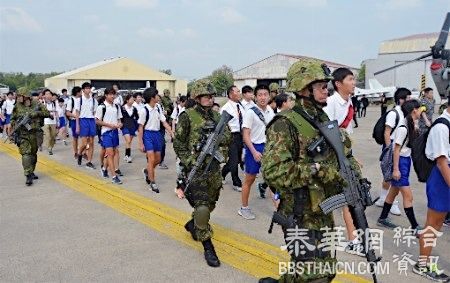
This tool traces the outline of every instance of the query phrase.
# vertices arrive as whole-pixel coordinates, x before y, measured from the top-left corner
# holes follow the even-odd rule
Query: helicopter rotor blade
[[[432,55],[432,52],[430,52],[412,60],[401,63],[390,67],[376,72],[373,74],[376,75],[386,72],[404,65],[406,65],[413,62],[421,60],[428,57]]]
[[[445,20],[441,30],[437,42],[436,40],[435,48],[437,48],[441,50],[444,49],[445,45],[447,41],[449,31],[450,27],[450,12],[448,12]]]

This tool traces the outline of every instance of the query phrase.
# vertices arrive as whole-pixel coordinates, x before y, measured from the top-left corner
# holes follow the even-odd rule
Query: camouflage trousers
[[[18,147],[19,147],[19,152],[22,156],[22,164],[24,171],[24,175],[26,176],[34,172],[36,167],[37,159],[37,151],[38,149],[36,132],[28,132],[30,133],[20,135]]]
[[[37,143],[38,148],[42,146],[44,139],[44,133],[42,129],[40,129],[35,132]]]
[[[296,266],[295,272],[289,272],[281,275],[279,282],[286,283],[295,283],[312,282],[316,283],[331,282],[335,275],[334,273],[321,273],[320,268],[300,268],[303,266],[332,266],[336,263],[336,259],[331,254],[326,255],[316,256],[312,258],[305,259],[298,255],[299,251],[294,249],[296,245],[303,245],[305,251],[306,244],[295,237],[300,238],[297,231],[308,229],[308,232],[314,231],[318,235],[321,231],[320,229],[325,227],[334,228],[333,216],[324,214],[319,210],[311,208],[312,200],[314,201],[315,195],[312,193],[308,193],[301,216],[297,218],[297,223],[298,227],[290,230],[283,229],[284,237],[288,250],[291,255],[290,261]],[[294,197],[292,193],[281,193],[281,199],[278,211],[286,216],[292,215],[294,211]],[[321,243],[319,239],[313,239],[309,238],[304,240],[310,245],[316,246]],[[300,242],[295,243],[296,240]]]
[[[222,186],[222,179],[220,170],[214,170],[214,171],[199,177],[193,182],[186,194],[186,197],[190,204],[194,209],[192,216],[194,221],[195,233],[197,240],[202,242],[211,238],[213,232],[211,226],[209,225],[210,213],[214,210],[217,201],[219,197]]]

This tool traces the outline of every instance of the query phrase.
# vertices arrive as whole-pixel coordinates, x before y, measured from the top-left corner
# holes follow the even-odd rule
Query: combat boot
[[[39,177],[33,173],[31,173],[31,174],[33,178],[33,180],[35,180],[39,179]]]
[[[194,220],[192,219],[188,221],[184,226],[185,230],[191,233],[192,238],[196,241],[197,241],[197,238],[195,234],[195,229]]]
[[[26,177],[26,184],[27,186],[31,186],[33,183],[33,176],[32,174],[28,174]]]
[[[213,245],[211,239],[209,239],[207,240],[202,242],[204,249],[204,253],[205,259],[208,265],[212,267],[219,267],[220,265],[220,261],[218,258]]]

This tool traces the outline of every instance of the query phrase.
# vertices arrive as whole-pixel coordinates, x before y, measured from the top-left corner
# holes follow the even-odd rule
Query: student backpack
[[[384,136],[386,119],[387,115],[393,110],[396,114],[396,118],[395,125],[391,132],[398,126],[400,118],[400,116],[397,110],[396,109],[392,109],[380,117],[376,123],[373,129],[372,136],[378,144],[382,145],[385,144]]]
[[[101,120],[102,122],[106,113],[106,104],[103,103],[99,105],[102,107],[102,113]],[[116,108],[117,112],[117,114],[118,114],[120,110],[119,111],[119,106],[116,104],[114,104]]]
[[[425,153],[425,150],[429,133],[432,127],[440,123],[444,124],[448,127],[450,132],[450,122],[445,118],[441,117],[436,119],[429,129],[418,137],[416,138],[411,147],[412,151],[411,156],[414,169],[420,182],[426,182],[430,174],[432,169],[437,161],[428,159]]]

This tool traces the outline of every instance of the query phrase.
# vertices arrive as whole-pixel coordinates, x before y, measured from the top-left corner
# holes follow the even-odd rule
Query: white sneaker
[[[375,205],[379,207],[383,207],[384,206],[385,198],[381,198],[381,196],[375,203]]]
[[[249,220],[254,220],[256,217],[254,213],[252,212],[250,208],[242,208],[242,207],[238,210],[238,214],[244,218],[244,219]]]
[[[392,205],[391,210],[390,208],[390,213],[397,216],[401,216],[401,212],[399,208],[399,203],[396,199]]]
[[[233,186],[233,190],[237,191],[238,192],[242,192],[242,188],[237,186]]]

